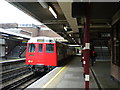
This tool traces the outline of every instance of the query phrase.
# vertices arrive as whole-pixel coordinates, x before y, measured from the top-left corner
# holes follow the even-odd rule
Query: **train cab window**
[[[47,44],[46,47],[46,52],[49,53],[53,53],[54,51],[54,44]]]
[[[29,50],[28,48],[29,52],[35,52],[35,44],[29,44]]]
[[[41,44],[39,44],[39,52],[42,52],[43,45]]]

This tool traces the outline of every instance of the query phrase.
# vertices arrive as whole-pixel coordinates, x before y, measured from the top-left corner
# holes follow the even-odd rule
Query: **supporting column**
[[[85,29],[85,39],[84,37],[85,41],[84,54],[84,68],[85,82],[85,89],[88,90],[89,90],[89,81],[90,77],[89,73],[90,63],[90,4],[89,2],[86,8],[86,16]]]

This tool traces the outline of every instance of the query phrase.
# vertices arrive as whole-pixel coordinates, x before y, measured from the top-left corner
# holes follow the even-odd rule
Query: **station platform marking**
[[[69,66],[67,65],[63,67],[58,73],[45,84],[42,88],[46,88],[58,75],[67,67]]]

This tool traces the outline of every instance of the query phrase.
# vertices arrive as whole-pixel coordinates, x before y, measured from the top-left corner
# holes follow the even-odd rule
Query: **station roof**
[[[27,0],[26,0],[23,2],[20,1],[22,0],[15,0],[15,2],[9,2],[12,4],[23,11],[35,18],[46,25],[53,30],[66,39],[72,44],[75,44],[75,41],[77,44],[81,44],[83,42],[84,32],[84,22],[83,24],[84,17],[79,17],[73,18],[72,15],[72,5],[73,3],[77,3],[79,4],[81,2],[59,2],[52,0],[46,0],[46,2],[41,2],[44,4],[42,4],[39,2],[37,2],[41,0],[38,0],[27,2]],[[90,24],[90,41],[96,46],[98,46],[102,44],[103,46],[107,46],[106,45],[110,39],[110,34],[112,26],[116,21],[120,19],[120,3],[118,2],[91,2],[91,11],[90,17],[91,15]],[[51,6],[57,14],[57,18],[56,18],[49,12],[48,6],[49,6]],[[75,7],[75,10],[79,12],[81,12],[81,7]],[[64,26],[67,26],[67,31],[64,30]],[[6,0],[9,1],[13,1],[11,0]],[[43,6],[45,5],[49,5],[47,6]],[[53,1],[55,2],[52,2]]]
[[[24,35],[19,33],[11,32],[4,29],[0,28],[1,38],[7,39],[18,40],[28,40],[32,37],[30,36]]]

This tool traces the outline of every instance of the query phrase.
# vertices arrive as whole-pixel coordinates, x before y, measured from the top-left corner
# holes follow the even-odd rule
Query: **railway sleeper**
[[[20,77],[14,79],[11,81],[9,81],[5,83],[3,83],[2,88],[2,90],[9,90],[7,89],[11,90],[16,87],[23,83],[24,82],[25,82],[30,79],[33,78],[33,73],[32,72],[30,73],[22,76],[18,76]]]
[[[4,83],[8,81],[12,80],[20,76],[22,76],[30,72],[29,70],[27,70],[23,71],[18,73],[18,72],[15,73],[2,78],[2,83]]]

